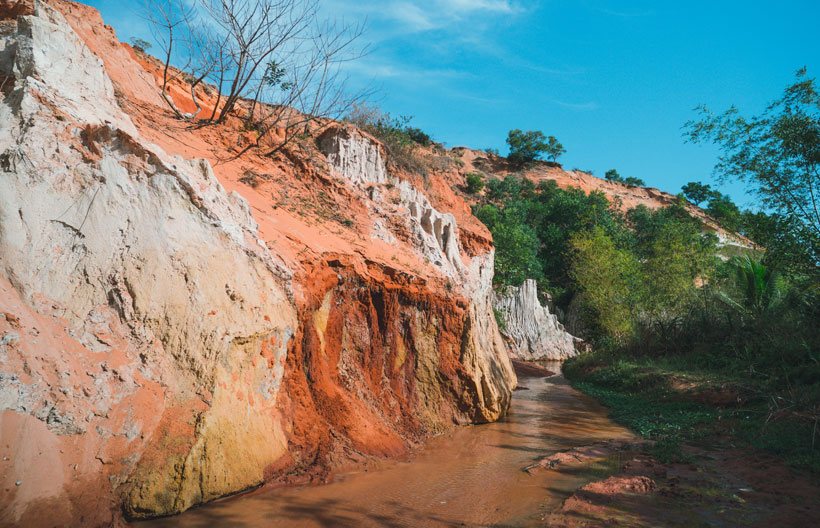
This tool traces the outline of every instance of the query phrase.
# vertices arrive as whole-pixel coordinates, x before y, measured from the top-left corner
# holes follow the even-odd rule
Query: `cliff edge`
[[[68,1],[0,1],[0,329],[0,519],[4,525],[110,525],[136,518],[166,515],[273,480],[324,479],[331,470],[362,459],[398,455],[430,435],[457,424],[494,421],[506,412],[516,380],[492,311],[493,248],[488,231],[469,215],[469,208],[439,176],[427,181],[387,169],[385,149],[375,139],[349,125],[326,123],[309,138],[274,157],[230,155],[249,138],[235,119],[217,127],[196,128],[175,120],[159,97],[156,64],[120,42],[94,9]]]

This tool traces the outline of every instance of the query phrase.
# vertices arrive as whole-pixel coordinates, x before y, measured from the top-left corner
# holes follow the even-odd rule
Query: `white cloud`
[[[424,31],[437,28],[439,24],[432,21],[430,14],[416,5],[408,2],[396,2],[390,7],[388,16],[413,31]]]
[[[384,80],[394,78],[400,78],[419,83],[435,83],[442,80],[459,79],[474,77],[470,72],[448,69],[413,68],[407,65],[398,65],[386,62],[370,57],[365,58],[354,62],[346,63],[345,70],[350,73],[359,74],[368,78]]]
[[[404,33],[413,33],[455,27],[466,19],[477,20],[494,16],[513,16],[523,11],[518,5],[508,0],[425,0],[412,2],[403,0],[382,1],[366,0],[328,0],[322,3],[322,8],[325,13],[337,16],[368,17],[371,29],[390,31],[394,35]],[[382,27],[386,24],[395,25],[391,27]]]
[[[438,0],[438,4],[449,11],[471,12],[472,11],[487,11],[491,12],[512,14],[518,11],[518,8],[506,0]]]

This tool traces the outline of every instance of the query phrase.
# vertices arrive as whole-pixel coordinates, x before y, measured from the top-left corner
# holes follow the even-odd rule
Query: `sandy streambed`
[[[384,464],[380,469],[338,475],[332,484],[263,490],[210,504],[175,517],[135,525],[139,527],[156,526],[194,527],[205,526],[349,527],[378,526],[542,526],[546,517],[576,489],[590,481],[604,478],[618,470],[617,464],[595,464],[573,472],[541,472],[529,474],[521,470],[546,454],[609,438],[629,438],[631,433],[607,419],[605,409],[588,397],[572,389],[562,377],[522,377],[508,417],[496,423],[455,429],[447,434],[430,440],[408,460]]]

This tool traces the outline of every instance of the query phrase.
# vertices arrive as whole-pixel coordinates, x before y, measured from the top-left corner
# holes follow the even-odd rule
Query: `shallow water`
[[[203,506],[175,517],[137,524],[137,528],[172,526],[177,527],[251,526],[300,527],[366,527],[535,526],[578,486],[617,470],[617,462],[600,464],[573,474],[542,471],[532,475],[522,471],[523,467],[552,452],[604,439],[630,436],[629,432],[607,419],[605,409],[588,397],[572,389],[561,376],[549,378],[519,378],[519,385],[528,389],[515,391],[511,410],[504,420],[491,424],[460,428],[429,441],[414,453],[410,461],[388,463],[381,469],[338,475],[332,484],[264,490]]]

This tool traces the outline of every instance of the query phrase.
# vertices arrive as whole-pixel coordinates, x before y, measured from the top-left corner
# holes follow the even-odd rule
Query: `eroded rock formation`
[[[288,276],[260,240],[245,199],[225,192],[206,161],[186,161],[140,141],[137,130],[114,101],[114,89],[101,64],[56,11],[41,3],[37,15],[18,18],[16,30],[3,38],[2,74],[16,80],[0,106],[0,284],[3,333],[20,336],[7,344],[0,360],[4,450],[3,487],[10,490],[0,501],[6,520],[37,524],[45,514],[66,520],[85,516],[91,524],[113,520],[111,508],[94,511],[78,497],[90,494],[103,503],[111,489],[132,482],[127,506],[130,512],[172,512],[262,482],[264,468],[280,458],[287,447],[283,427],[275,418],[277,394],[281,384],[286,347],[297,325]],[[44,500],[51,512],[32,507]],[[237,379],[247,380],[243,390],[231,381]],[[154,465],[143,462],[154,455]]]
[[[490,307],[493,251],[487,232],[470,220],[461,201],[446,202],[455,214],[432,203],[423,189],[386,171],[379,143],[351,128],[333,127],[314,146],[325,157],[249,158],[220,163],[217,145],[236,144],[239,126],[212,131],[178,126],[158,98],[154,64],[120,44],[95,11],[71,1],[0,3],[0,292],[0,525],[62,525],[105,526],[136,518],[177,513],[202,502],[256,486],[266,480],[301,475],[320,479],[337,466],[371,456],[391,456],[454,424],[496,420],[505,413],[516,381]]]
[[[319,147],[330,163],[336,173],[357,185],[387,183],[387,174],[380,146],[376,143],[366,138],[352,127],[331,127],[318,138]]]
[[[568,333],[555,315],[550,313],[549,309],[541,304],[538,298],[536,281],[530,279],[523,282],[520,287],[507,287],[503,292],[494,294],[494,306],[500,312],[505,324],[503,332],[509,339],[508,345],[514,358],[525,360],[563,360],[576,355],[583,341]]]

